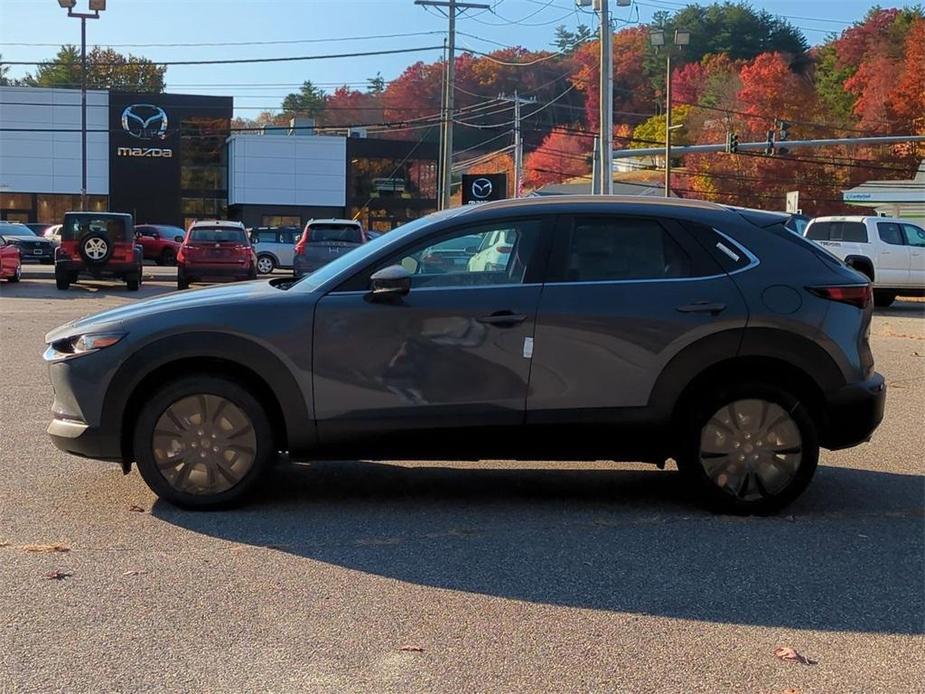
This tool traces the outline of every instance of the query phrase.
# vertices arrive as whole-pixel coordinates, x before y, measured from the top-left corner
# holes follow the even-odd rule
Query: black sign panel
[[[503,173],[494,173],[492,174],[464,174],[462,178],[462,203],[465,204],[505,199],[507,195],[507,175]]]
[[[232,98],[225,97],[118,92],[110,92],[109,141],[110,210],[133,214],[136,223],[182,224],[181,197],[197,193],[183,190],[181,167],[217,165],[225,166],[220,152],[214,156],[215,161],[193,161],[184,149],[196,148],[189,132],[197,133],[194,124],[198,122],[229,122],[232,115]],[[224,191],[209,191],[208,196],[221,197],[225,195]],[[222,139],[227,136],[226,132],[217,134]]]
[[[110,210],[131,213],[137,223],[174,223],[180,216],[180,112],[174,112],[166,103],[165,95],[123,93],[111,92],[110,97]]]

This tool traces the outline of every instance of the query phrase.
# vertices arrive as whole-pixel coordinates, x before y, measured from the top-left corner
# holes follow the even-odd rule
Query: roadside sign
[[[799,212],[799,191],[791,191],[786,193],[786,212],[795,214]]]
[[[464,174],[462,178],[462,203],[466,204],[484,202],[503,199],[507,197],[507,175],[503,173],[494,173],[490,174]]]

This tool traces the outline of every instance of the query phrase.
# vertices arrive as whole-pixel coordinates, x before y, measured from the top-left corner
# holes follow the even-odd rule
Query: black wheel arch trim
[[[861,255],[849,255],[845,257],[844,262],[847,266],[859,272],[863,272],[853,263],[858,263],[869,268],[870,272],[869,279],[874,282],[876,273],[875,266],[871,258]]]
[[[273,422],[274,414],[281,417],[282,430],[276,432],[286,438],[277,444],[291,451],[305,451],[313,447],[317,440],[313,416],[306,403],[306,397],[289,368],[268,349],[244,337],[222,333],[203,331],[163,337],[147,344],[125,359],[111,380],[103,401],[101,421],[111,423],[120,439],[124,459],[131,459],[131,432],[128,425],[136,414],[133,396],[137,387],[148,377],[163,368],[195,360],[222,362],[233,368],[239,367],[246,379],[248,372],[262,381],[278,407],[278,413],[267,413]]]

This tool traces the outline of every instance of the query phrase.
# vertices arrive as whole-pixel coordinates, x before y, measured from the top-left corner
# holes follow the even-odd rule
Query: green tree
[[[649,118],[634,128],[632,135],[639,142],[632,142],[629,148],[647,148],[655,146],[652,142],[661,143],[665,142],[665,115],[657,115]],[[686,104],[672,107],[672,126],[680,125],[682,127],[672,131],[672,145],[684,145],[691,144],[687,127],[691,107]]]
[[[164,91],[166,70],[166,66],[160,66],[148,59],[128,54],[122,54],[110,48],[94,47],[87,55],[87,87],[93,89],[117,89],[132,91],[160,93]],[[23,84],[30,86],[76,88],[81,84],[81,64],[80,53],[76,46],[64,45],[59,50],[54,59],[40,64],[34,75],[30,75],[23,79]]]
[[[2,54],[0,54],[0,86],[9,86],[11,82],[7,76],[10,67],[2,63]]]
[[[326,96],[323,90],[313,85],[311,81],[306,80],[302,85],[298,93],[291,93],[285,97],[282,103],[282,110],[288,113],[312,117],[316,117],[323,113],[326,103]]]
[[[376,95],[380,95],[385,91],[386,83],[380,72],[377,72],[375,76],[367,79],[367,92]]]
[[[563,25],[559,25],[555,31],[555,37],[553,44],[559,52],[566,53],[572,53],[579,46],[583,43],[593,38],[594,34],[588,26],[580,24],[575,32],[571,32]]]
[[[850,65],[841,65],[837,53],[837,46],[835,42],[829,42],[817,48],[815,56],[816,60],[815,83],[817,93],[822,104],[836,119],[839,123],[848,124],[852,122],[852,113],[855,97],[844,90],[844,83],[855,74],[857,67]]]

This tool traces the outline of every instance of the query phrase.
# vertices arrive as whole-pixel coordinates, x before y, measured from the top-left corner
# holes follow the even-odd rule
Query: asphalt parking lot
[[[170,291],[169,269],[159,269],[136,294],[115,283],[81,283],[65,293],[27,272],[22,283],[0,288],[0,692],[190,691],[217,692],[277,691],[819,692],[905,692],[925,690],[925,302],[902,301],[876,314],[871,337],[877,365],[889,384],[886,418],[871,443],[848,451],[824,452],[814,484],[786,513],[769,519],[713,516],[689,502],[673,469],[599,463],[312,463],[278,468],[253,504],[223,513],[187,513],[155,501],[136,472],[126,477],[114,466],[67,456],[53,447],[45,435],[52,395],[41,356],[45,331],[81,315]],[[792,647],[812,664],[784,662],[773,655],[777,647]]]

